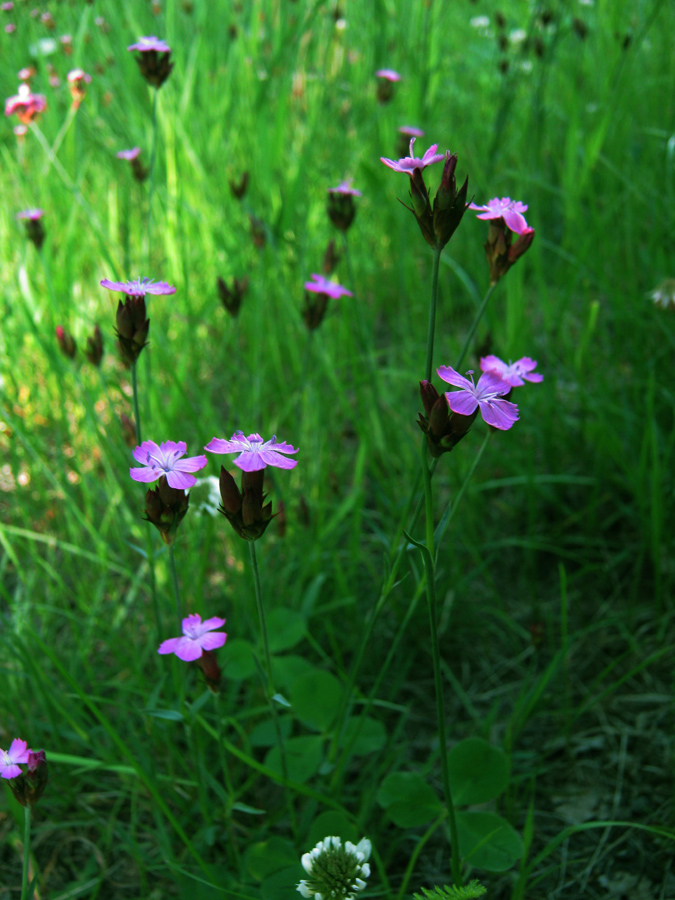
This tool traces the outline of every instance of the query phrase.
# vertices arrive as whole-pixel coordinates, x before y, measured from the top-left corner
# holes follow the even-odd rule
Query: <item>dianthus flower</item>
[[[42,247],[45,237],[45,232],[42,220],[45,212],[39,208],[31,208],[17,213],[17,219],[24,221],[26,229],[26,235],[39,251]]]
[[[353,297],[353,293],[335,282],[329,281],[325,276],[314,273],[311,275],[312,281],[304,282],[305,294],[304,304],[302,312],[303,318],[308,329],[312,331],[319,327],[325,316],[329,299],[338,299],[343,296]],[[351,201],[351,197],[344,198]],[[332,197],[339,195],[328,195]]]
[[[382,104],[388,103],[393,97],[395,83],[401,80],[401,75],[394,70],[390,69],[381,69],[374,72],[378,79],[377,86],[377,99]]]
[[[347,195],[360,197],[363,193],[351,187],[352,179],[348,178],[335,187],[329,188],[327,190],[329,194]]]
[[[17,95],[8,98],[5,104],[5,115],[9,116],[15,113],[19,119],[20,122],[27,125],[31,123],[45,110],[47,105],[44,95],[36,94],[32,94],[28,84],[22,83],[18,88]]]
[[[128,46],[128,51],[139,51],[140,55],[136,58],[141,73],[148,83],[155,88],[159,89],[169,76],[174,64],[170,61],[171,49],[167,43],[154,36],[143,36],[136,43]]]
[[[224,625],[226,620],[218,617],[213,617],[203,621],[203,623],[199,614],[191,614],[182,620],[182,636],[165,640],[158,649],[158,653],[163,655],[173,653],[182,660],[187,662],[197,660],[207,651],[211,651],[221,647],[226,643],[227,633],[218,632],[214,630]]]
[[[519,201],[512,200],[508,197],[490,199],[486,205],[481,206],[474,203],[469,204],[469,208],[480,213],[477,218],[485,220],[503,219],[508,228],[515,233],[520,235],[525,233],[529,227],[523,215],[527,211],[528,206]]]
[[[0,749],[0,777],[7,779],[12,779],[17,777],[22,774],[19,764],[24,764],[28,762],[29,751],[26,742],[16,737],[12,742],[8,751]]]
[[[333,299],[338,299],[343,296],[353,296],[352,292],[340,285],[327,279],[322,275],[313,273],[311,276],[312,281],[305,282],[304,285],[305,290],[320,294],[324,294]]]
[[[483,372],[494,372],[512,387],[523,386],[526,381],[537,383],[543,381],[543,375],[534,372],[538,362],[528,357],[524,357],[513,363],[507,364],[494,355],[489,355],[480,359],[480,367]]]
[[[483,372],[477,384],[458,373],[452,367],[442,366],[437,369],[437,373],[442,380],[462,389],[458,391],[444,393],[451,410],[459,415],[470,416],[479,408],[482,417],[486,423],[500,430],[509,430],[519,418],[517,405],[502,398],[511,391],[511,386],[494,372]],[[472,375],[472,371],[466,374]]]
[[[280,454],[295,454],[299,450],[284,442],[276,443],[276,436],[265,442],[259,434],[255,433],[246,437],[243,432],[239,430],[234,433],[231,440],[218,439],[214,437],[204,449],[211,453],[222,454],[240,453],[234,462],[242,471],[249,472],[259,471],[269,466],[278,467],[284,469],[293,469],[297,464],[297,460],[288,459]]]
[[[398,132],[408,138],[416,137],[424,137],[424,132],[423,130],[413,126],[409,126],[401,126],[398,128]]]
[[[138,157],[142,150],[138,147],[135,147],[130,149],[120,151],[116,153],[117,158],[122,159],[128,161],[132,161]]]
[[[143,164],[140,159],[141,150],[138,146],[130,149],[120,151],[116,154],[117,158],[130,162],[134,178],[141,183],[148,177],[149,171]]]
[[[67,79],[74,107],[78,108],[86,94],[85,85],[91,83],[91,76],[82,69],[75,69],[68,72]]]
[[[310,877],[301,881],[296,888],[306,900],[354,900],[355,894],[366,887],[366,879],[370,874],[370,867],[368,863],[372,847],[370,841],[364,838],[356,845],[347,840],[343,846],[340,837],[331,836],[318,843],[310,852],[303,855],[301,859],[302,866]]]
[[[381,78],[387,81],[392,82],[397,82],[401,80],[401,75],[393,69],[380,69],[375,72],[376,77]]]
[[[445,159],[445,155],[436,153],[438,145],[434,144],[427,150],[422,158],[418,158],[414,156],[413,148],[416,139],[414,136],[410,141],[409,150],[410,156],[401,158],[397,161],[386,158],[380,158],[381,162],[390,168],[397,172],[404,173],[412,176],[416,168],[421,170],[428,166]]]
[[[165,282],[155,282],[147,277],[125,282],[114,282],[106,278],[100,282],[101,286],[113,291],[121,292],[131,297],[143,297],[147,295],[168,295],[176,293],[176,288]]]
[[[166,441],[159,445],[153,441],[144,441],[133,450],[134,459],[138,462],[144,464],[142,468],[130,467],[130,477],[137,482],[149,483],[165,476],[169,486],[175,489],[183,490],[191,488],[196,482],[196,478],[188,473],[200,470],[207,464],[207,458],[203,455],[189,458],[181,459],[187,451],[187,446],[185,442]]]

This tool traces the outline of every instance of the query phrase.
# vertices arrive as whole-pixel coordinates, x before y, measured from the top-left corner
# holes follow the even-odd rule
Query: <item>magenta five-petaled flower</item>
[[[467,416],[473,414],[478,406],[485,422],[500,430],[509,430],[519,417],[517,405],[502,398],[511,390],[511,386],[494,372],[483,372],[477,384],[461,375],[449,366],[442,366],[437,369],[437,373],[442,380],[462,389],[445,393],[450,409],[457,414]],[[471,371],[466,374],[472,375]]]
[[[531,230],[522,214],[529,209],[527,205],[519,201],[512,200],[508,197],[491,199],[486,205],[481,206],[472,202],[468,207],[480,213],[477,218],[485,220],[496,219],[503,219],[508,228],[516,234],[523,234]]]
[[[21,770],[18,765],[28,763],[29,752],[26,741],[17,738],[13,740],[8,751],[0,750],[0,777],[7,779],[11,779],[21,775]]]
[[[156,481],[162,476],[166,476],[168,485],[175,489],[190,489],[196,482],[196,478],[187,473],[198,471],[207,465],[207,458],[203,455],[182,459],[187,450],[187,446],[185,442],[166,441],[159,445],[153,441],[144,441],[133,450],[134,459],[143,465],[143,468],[130,467],[130,475],[132,479],[138,482],[148,483]]]
[[[325,294],[334,299],[338,299],[343,296],[353,297],[353,293],[339,284],[326,279],[323,275],[313,273],[311,276],[312,281],[305,282],[304,285],[305,290],[321,294]]]
[[[438,145],[434,144],[426,151],[422,158],[415,157],[413,148],[416,138],[412,137],[410,143],[409,150],[410,156],[402,158],[396,161],[386,158],[380,158],[381,162],[395,171],[408,174],[412,176],[415,169],[423,169],[428,166],[445,159],[445,155],[436,153]]]
[[[358,197],[363,196],[361,192],[351,187],[352,179],[350,178],[342,181],[338,186],[326,189],[328,193],[345,195],[358,196]]]
[[[492,354],[480,359],[480,367],[483,372],[493,372],[497,374],[512,387],[524,386],[525,381],[536,383],[543,381],[543,375],[534,372],[538,362],[528,357],[524,357],[513,363],[508,364]]]
[[[173,653],[182,660],[187,662],[199,659],[205,651],[211,651],[221,647],[226,643],[227,633],[213,631],[224,625],[226,620],[218,617],[213,617],[202,622],[200,614],[191,614],[182,620],[183,636],[165,640],[158,649],[159,654],[168,654]]]
[[[122,159],[128,161],[132,161],[138,157],[142,150],[138,147],[135,147],[130,149],[120,151],[116,153],[117,158]]]
[[[155,36],[144,36],[139,38],[137,42],[127,47],[128,51],[138,51],[143,52],[154,51],[160,53],[166,53],[170,52],[170,47],[166,42],[159,39]]]
[[[218,454],[240,453],[233,463],[246,472],[258,471],[269,466],[278,467],[284,469],[293,469],[297,464],[297,460],[288,459],[280,454],[295,454],[299,450],[284,442],[276,442],[276,436],[265,442],[259,434],[255,433],[246,437],[241,429],[233,434],[231,441],[215,438],[204,447],[206,451]]]
[[[124,282],[115,282],[108,279],[105,279],[100,282],[101,286],[113,291],[123,292],[129,296],[136,297],[143,297],[148,294],[153,295],[168,295],[176,293],[176,288],[165,282],[153,282],[153,280],[148,278],[141,278]]]
[[[39,208],[32,208],[19,212],[15,218],[22,220],[38,221],[44,215],[44,211]]]
[[[401,75],[393,69],[380,69],[375,72],[376,77],[381,78],[387,81],[392,82],[397,82],[401,80]]]

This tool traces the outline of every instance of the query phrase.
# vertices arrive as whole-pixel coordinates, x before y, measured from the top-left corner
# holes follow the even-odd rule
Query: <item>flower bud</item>
[[[220,688],[222,677],[222,673],[215,655],[213,651],[202,649],[202,655],[196,661],[197,666],[201,669],[204,675],[207,686],[212,693],[217,694],[220,692]]]
[[[218,277],[217,284],[219,296],[225,308],[230,315],[236,318],[239,312],[243,298],[248,288],[249,278],[245,277],[241,279],[234,278],[231,290],[221,277]]]
[[[84,352],[87,359],[92,365],[99,367],[101,363],[103,355],[103,341],[101,331],[97,323],[94,329],[93,335],[87,338]]]
[[[519,234],[517,240],[513,243],[513,233],[506,225],[503,218],[490,220],[487,240],[484,246],[490,271],[491,283],[495,284],[507,273],[510,268],[531,246],[535,236],[535,230],[528,227],[523,233]]]
[[[126,365],[134,365],[147,341],[147,337],[149,332],[150,320],[146,318],[146,312],[145,297],[136,295],[127,296],[125,303],[119,302],[116,317],[116,332],[118,339],[118,344],[122,358]]]
[[[458,192],[456,185],[455,172],[457,164],[457,155],[447,152],[441,181],[434,201],[433,216],[433,230],[438,243],[442,247],[446,245],[458,227],[467,208],[466,198],[468,189],[468,175]]]
[[[153,49],[142,50],[136,58],[141,74],[152,87],[159,89],[165,82],[168,78],[173,68],[174,64],[171,60],[171,51],[160,51]]]
[[[443,453],[450,452],[465,435],[476,417],[478,409],[468,416],[463,416],[450,411],[445,394],[440,395],[429,381],[421,381],[420,386],[421,399],[427,415],[418,414],[418,425],[426,436],[430,455],[434,458],[440,457]]]
[[[231,179],[229,181],[229,186],[232,194],[238,199],[242,199],[246,194],[249,182],[250,174],[248,171],[244,171],[240,177],[239,182],[236,182]]]
[[[76,344],[73,336],[64,330],[63,326],[59,325],[56,329],[56,336],[61,352],[68,358],[73,359],[76,354]]]
[[[222,502],[221,511],[241,538],[252,542],[262,536],[273,517],[271,502],[264,505],[266,496],[263,492],[264,480],[264,469],[251,472],[242,472],[241,492],[232,477],[221,465],[220,488]]]
[[[312,331],[319,327],[323,320],[326,312],[329,298],[327,294],[305,291],[305,298],[302,313],[304,321],[308,329]]]
[[[174,542],[177,529],[180,523],[186,514],[189,506],[189,493],[183,490],[170,487],[165,476],[161,476],[156,489],[147,490],[145,501],[145,519],[157,528],[165,544],[170,545]]]
[[[18,802],[23,806],[35,806],[40,798],[48,782],[48,773],[45,750],[36,751],[28,750],[27,771],[16,777],[8,780],[8,784]]]
[[[228,517],[237,515],[240,511],[242,506],[242,500],[240,492],[232,475],[222,466],[221,467],[219,483],[223,509],[224,512]]]
[[[328,193],[327,208],[327,213],[333,225],[340,230],[344,232],[348,231],[355,218],[356,212],[356,208],[352,194],[347,193],[341,193],[334,191]]]

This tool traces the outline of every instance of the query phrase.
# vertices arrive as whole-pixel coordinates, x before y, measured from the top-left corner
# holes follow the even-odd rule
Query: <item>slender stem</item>
[[[138,399],[137,376],[137,365],[135,361],[131,367],[132,380],[133,398],[134,414],[137,444],[140,445],[142,441],[141,432],[141,425]]]
[[[449,779],[448,756],[445,723],[445,715],[437,620],[434,551],[434,530],[433,501],[430,470],[427,464],[427,447],[425,438],[422,442],[422,470],[424,485],[426,528],[426,547],[423,556],[426,573],[426,588],[430,627],[430,639],[432,654],[437,712],[437,724],[439,740],[443,789],[448,813],[451,837],[451,866],[454,883],[458,886],[462,886],[461,864],[456,819]]]
[[[496,286],[494,282],[489,288],[475,317],[464,343],[462,350],[455,366],[456,371],[461,366],[468,351],[478,326],[486,309],[488,302]]]
[[[434,250],[432,272],[431,297],[430,297],[427,351],[425,370],[425,380],[430,381],[432,376],[433,356],[435,329],[438,285],[440,257],[443,249],[437,246]]]
[[[272,664],[269,646],[266,622],[259,571],[258,567],[255,542],[249,540],[248,544],[254,579],[254,583],[265,661],[267,680],[266,695],[271,712],[280,754],[282,774],[284,779],[288,780],[287,764],[285,748],[276,705]],[[289,788],[286,784],[286,798],[292,830],[295,836],[297,827],[291,793]]]
[[[254,586],[264,652],[265,663],[267,679],[267,699],[270,701],[274,694],[274,684],[271,659],[262,593],[256,550],[254,541],[249,541],[248,543],[252,568],[254,579]]]
[[[147,216],[146,239],[147,243],[146,256],[146,263],[149,268],[150,258],[151,236],[152,210],[152,206],[155,183],[155,166],[157,151],[157,105],[158,89],[155,88],[153,93],[152,116],[152,147],[149,168],[148,214]]]
[[[45,176],[54,160],[62,142],[75,117],[78,108],[75,104],[71,104],[66,118],[48,154],[47,160],[44,165],[41,176]]]
[[[31,828],[31,806],[24,806],[24,830],[23,853],[22,887],[21,894],[21,900],[29,900],[29,870],[30,850]]]
[[[183,611],[180,593],[180,589],[175,561],[174,548],[174,544],[169,544],[169,555],[176,607],[177,617],[179,626],[181,625],[183,617]]]
[[[223,741],[223,735],[222,720],[220,706],[220,694],[214,694],[214,698],[216,706],[216,717],[217,739],[219,757],[223,778],[228,796],[228,802],[226,812],[226,816],[228,824],[228,831],[229,835],[228,848],[235,864],[239,867],[240,861],[240,853],[236,838],[236,834],[232,824],[232,807],[235,801],[235,796],[227,762]]]

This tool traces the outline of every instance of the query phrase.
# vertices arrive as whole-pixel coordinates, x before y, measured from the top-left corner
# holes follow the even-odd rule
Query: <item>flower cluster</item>
[[[338,283],[330,281],[320,274],[312,273],[311,281],[305,282],[305,301],[303,309],[303,317],[307,328],[311,331],[319,327],[325,315],[329,299],[338,299],[343,296],[353,297],[353,293]]]
[[[134,366],[147,342],[150,324],[147,314],[145,300],[145,295],[169,295],[175,293],[176,288],[164,282],[155,282],[147,278],[143,278],[125,282],[116,282],[106,279],[100,281],[101,286],[110,290],[125,293],[127,300],[119,302],[116,317],[116,331],[121,356],[126,365]]]
[[[437,144],[432,145],[421,158],[414,157],[414,145],[416,138],[412,137],[410,141],[409,150],[410,155],[397,161],[381,157],[381,162],[393,170],[410,176],[410,192],[412,206],[407,208],[415,215],[422,234],[429,245],[438,250],[442,249],[448,242],[459,225],[467,208],[466,199],[468,188],[468,175],[459,191],[456,185],[455,172],[457,164],[457,155],[449,152],[437,154]],[[441,181],[432,205],[422,173],[425,168],[443,160],[445,161]]]
[[[482,206],[471,203],[468,207],[480,213],[477,218],[490,221],[485,249],[491,276],[491,283],[495,284],[530,247],[535,237],[535,230],[528,225],[523,214],[528,209],[527,205],[519,201],[512,200],[508,197],[491,199],[487,204]],[[512,233],[518,234],[518,238],[514,243]]]
[[[8,751],[0,749],[0,777],[8,780],[9,786],[18,802],[25,806],[34,806],[38,801],[46,786],[48,777],[45,752],[42,750],[36,751],[28,749],[26,741],[16,738],[12,742]],[[25,773],[21,770],[20,765],[26,765],[27,769]]]
[[[354,900],[356,893],[366,888],[366,880],[370,874],[370,867],[367,861],[371,853],[371,842],[365,837],[356,845],[347,840],[344,845],[339,837],[331,836],[318,843],[309,853],[305,853],[301,859],[302,866],[309,877],[298,884],[297,889],[306,900]]]
[[[40,114],[45,111],[47,104],[44,95],[31,93],[30,86],[23,82],[18,88],[17,95],[8,98],[5,104],[5,115],[9,116],[15,113],[22,124],[27,125],[35,121]]]
[[[128,51],[138,51],[140,55],[136,58],[141,74],[150,85],[157,89],[161,87],[170,75],[174,64],[171,60],[171,49],[167,43],[154,36],[143,36],[135,43],[127,47]]]
[[[453,449],[469,430],[479,411],[484,421],[489,425],[499,430],[509,430],[519,418],[518,406],[507,399],[513,388],[524,385],[526,380],[534,383],[543,381],[543,375],[534,372],[537,362],[526,356],[510,365],[491,355],[480,359],[482,374],[476,384],[473,379],[473,372],[467,372],[469,379],[447,366],[438,367],[437,373],[441,379],[461,390],[447,392],[441,395],[429,381],[422,381],[420,385],[421,397],[426,415],[419,414],[418,424],[426,436],[430,454],[435,458]]]

